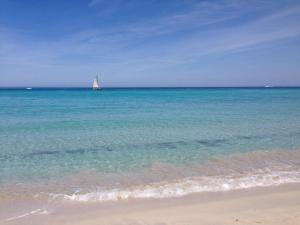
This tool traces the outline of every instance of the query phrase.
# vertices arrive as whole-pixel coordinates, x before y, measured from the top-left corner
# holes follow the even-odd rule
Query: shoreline
[[[299,162],[300,152],[298,149],[285,151],[281,150],[265,151],[265,150],[240,153],[235,153],[225,156],[219,156],[206,161],[202,163],[186,165],[175,165],[163,162],[156,162],[147,168],[136,171],[131,171],[120,173],[99,173],[95,171],[84,171],[71,175],[61,175],[61,178],[53,178],[46,181],[23,182],[0,185],[0,204],[4,201],[16,201],[28,199],[46,201],[53,198],[69,201],[80,202],[103,202],[134,199],[155,199],[179,197],[197,193],[239,190],[260,187],[269,187],[287,184],[300,183],[300,177]]]
[[[29,224],[34,225],[67,224],[82,225],[105,224],[140,225],[144,224],[155,225],[183,225],[220,224],[224,225],[229,224],[289,224],[293,225],[300,224],[300,184],[290,184],[274,187],[254,188],[246,190],[240,190],[211,193],[192,194],[185,197],[164,199],[133,200],[105,203],[78,203],[59,206],[55,212],[48,214],[42,213],[14,219],[10,221],[2,221],[0,224],[14,225],[19,224]]]

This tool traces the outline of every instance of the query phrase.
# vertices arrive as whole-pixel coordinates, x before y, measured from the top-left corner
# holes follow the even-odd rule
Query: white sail
[[[95,80],[94,78],[93,87],[94,90],[99,90],[100,88],[100,86],[98,80],[98,76],[96,76]]]

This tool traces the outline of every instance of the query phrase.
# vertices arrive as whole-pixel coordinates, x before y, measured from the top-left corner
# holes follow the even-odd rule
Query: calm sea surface
[[[0,90],[0,190],[19,191],[26,187],[31,194],[42,193],[61,195],[63,199],[84,201],[93,200],[113,200],[125,198],[166,197],[181,195],[194,192],[226,190],[300,182],[300,88],[216,88],[200,89],[107,89],[97,92],[86,89],[64,89]]]

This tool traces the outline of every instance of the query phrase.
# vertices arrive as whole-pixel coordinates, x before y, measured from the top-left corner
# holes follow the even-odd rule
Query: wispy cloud
[[[87,4],[91,7],[92,7],[100,3],[106,1],[104,0],[93,0],[89,2],[91,3]]]
[[[202,56],[210,54],[225,53],[247,50],[251,50],[251,47],[255,47],[262,45],[289,38],[300,36],[300,28],[297,21],[300,21],[300,6],[278,11],[262,17],[243,25],[236,27],[222,29],[215,31],[206,33],[206,39],[203,33],[194,34],[193,36],[177,44],[177,46],[181,46],[181,52],[190,53],[188,58],[197,60],[197,56]],[[177,47],[175,51],[179,51]]]
[[[179,1],[174,0],[174,5],[178,5],[169,13],[158,16],[142,18],[138,18],[137,22],[125,23],[117,26],[112,29],[108,29],[109,32],[120,32],[138,36],[136,37],[141,37],[165,34],[178,31],[184,32],[184,30],[202,28],[200,27],[210,25],[239,17],[253,11],[262,10],[264,7],[259,4],[252,4],[250,8],[246,2],[240,1],[237,5],[237,1],[227,0],[218,2],[210,1]],[[113,10],[116,14],[124,7],[126,0],[124,4],[117,4],[121,7]],[[110,3],[107,7],[114,7]],[[140,10],[138,7],[137,8],[133,8],[133,10]],[[100,13],[105,9],[101,7]],[[188,4],[181,4],[185,2],[190,2]],[[125,1],[118,0],[118,3]],[[103,0],[98,2],[103,4]]]

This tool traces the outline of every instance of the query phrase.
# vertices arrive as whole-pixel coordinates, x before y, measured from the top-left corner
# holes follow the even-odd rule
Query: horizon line
[[[262,86],[255,85],[251,86],[114,86],[102,87],[102,89],[131,89],[146,88],[150,89],[159,88],[166,88],[164,89],[170,88],[168,89],[175,88],[300,88],[300,85],[294,85],[274,86],[267,86],[269,85]],[[0,89],[25,89],[27,88],[46,89],[92,89],[92,87],[86,86],[0,86]]]

